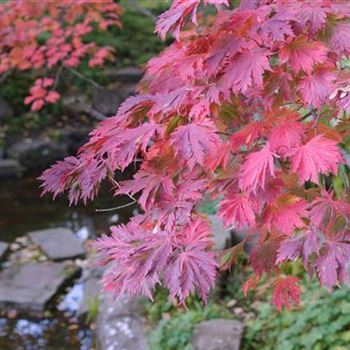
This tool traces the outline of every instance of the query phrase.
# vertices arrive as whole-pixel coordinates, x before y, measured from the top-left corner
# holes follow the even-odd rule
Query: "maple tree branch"
[[[112,211],[128,207],[136,203],[138,201],[134,200],[132,202],[126,203],[126,204],[115,207],[109,208],[95,209],[96,212],[105,212]]]
[[[114,179],[110,174],[109,176],[108,176],[111,182],[116,186],[120,187],[120,186],[119,182]],[[136,202],[138,200],[135,197],[127,193],[124,195],[126,195],[132,200]]]
[[[1,74],[0,80],[0,84],[3,83],[12,72],[10,69],[9,71],[6,71],[2,76]]]
[[[98,89],[102,89],[102,86],[100,85],[95,81],[94,80],[87,77],[75,69],[73,68],[69,68],[65,66],[64,67],[64,68],[81,79],[84,80],[88,82],[96,88]]]
[[[92,117],[99,121],[102,121],[106,119],[107,117],[103,114],[90,106],[89,107],[88,105],[84,107],[84,112],[91,116]]]
[[[64,67],[62,64],[58,69],[56,73],[54,84],[51,90],[56,90],[57,87]]]
[[[130,2],[134,8],[142,14],[146,16],[151,19],[154,23],[157,21],[157,16],[155,16],[152,12],[141,5],[136,1],[134,0],[129,0],[129,4]]]

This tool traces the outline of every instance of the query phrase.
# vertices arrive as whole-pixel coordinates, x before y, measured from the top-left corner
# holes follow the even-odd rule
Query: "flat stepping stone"
[[[147,350],[149,349],[143,322],[140,316],[141,312],[140,299],[134,299],[130,300],[126,298],[113,302],[109,300],[108,296],[102,294],[100,301],[100,305],[99,314],[97,320],[97,327],[96,332],[100,347],[101,350],[134,350],[138,349]]]
[[[29,312],[40,312],[44,311],[46,307],[65,285],[71,281],[79,272],[79,268],[72,266],[68,266],[63,263],[42,262],[44,263],[34,263],[22,265],[14,265],[4,270],[0,275],[0,308],[5,309],[9,308]]]
[[[192,345],[195,350],[239,350],[241,342],[244,327],[241,322],[235,320],[213,319],[215,320],[206,321],[202,322],[195,326],[192,339]]]
[[[19,163],[17,160],[9,159],[0,159],[0,179],[2,179],[15,178],[19,176],[21,172],[21,168]]]
[[[7,255],[7,254],[9,250],[9,244],[5,242],[0,241],[0,262],[4,260]]]
[[[49,229],[31,232],[28,234],[33,243],[40,247],[40,248],[48,258],[55,261],[76,258],[85,256],[85,251],[81,241],[77,238],[71,230],[66,228],[55,228],[53,229]]]
[[[220,251],[232,246],[231,232],[232,231],[225,228],[222,220],[216,215],[208,215],[210,222],[213,234],[214,250],[216,251]]]

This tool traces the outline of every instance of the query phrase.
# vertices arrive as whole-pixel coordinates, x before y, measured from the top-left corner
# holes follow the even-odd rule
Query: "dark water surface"
[[[110,208],[128,203],[131,199],[125,198],[114,198],[109,188],[102,189],[99,199],[85,206],[69,207],[67,198],[63,197],[53,202],[49,196],[40,197],[39,181],[34,176],[11,180],[0,180],[0,241],[12,242],[18,237],[26,235],[30,231],[56,227],[69,227],[79,236],[84,237],[89,232],[98,235],[108,231],[108,227],[114,224],[125,223],[136,209],[132,205],[117,211],[101,212],[96,212],[95,208]],[[53,316],[36,319],[17,318],[13,319],[0,318],[0,350],[89,350],[93,341],[92,334],[88,327],[70,321],[62,311],[56,311]],[[64,300],[66,310],[74,311],[76,301],[82,297],[80,285],[76,284]]]
[[[108,227],[112,224],[119,224],[127,221],[136,208],[131,206],[114,211],[104,212],[96,212],[96,208],[110,208],[128,203],[131,200],[127,198],[113,198],[112,192],[106,188],[102,189],[99,198],[92,203],[90,202],[85,206],[81,204],[70,207],[67,198],[64,196],[53,201],[49,195],[41,197],[40,184],[35,176],[12,180],[0,180],[0,240],[10,242],[14,241],[16,237],[22,236],[31,231],[36,230],[62,226],[71,228],[74,232],[78,232],[82,228],[94,229],[97,234],[108,231]]]

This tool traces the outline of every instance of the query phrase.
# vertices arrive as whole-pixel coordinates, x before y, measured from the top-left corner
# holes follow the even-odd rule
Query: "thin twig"
[[[152,12],[141,5],[136,1],[134,0],[129,0],[129,3],[131,3],[133,7],[141,13],[148,17],[155,23],[157,20],[157,16],[155,16]]]
[[[63,67],[67,69],[67,70],[81,79],[86,81],[88,82],[98,89],[102,89],[102,86],[101,86],[95,81],[94,80],[87,77],[78,71],[73,68],[69,68],[65,66]]]
[[[0,84],[5,81],[7,77],[11,74],[12,71],[10,70],[8,71],[6,71],[0,78]]]
[[[109,176],[109,178],[114,184],[115,185],[119,187],[120,187],[120,184],[111,176]],[[137,201],[135,197],[134,197],[128,193],[125,193],[125,195],[126,195],[132,200],[136,202]]]
[[[133,201],[128,203],[126,203],[126,204],[115,207],[109,208],[99,209],[95,209],[96,212],[107,212],[116,210],[128,207],[136,203],[136,200]]]
[[[84,106],[84,112],[96,119],[96,120],[101,121],[105,120],[107,117],[103,114],[98,111],[90,106]]]
[[[60,79],[60,76],[63,70],[64,66],[62,64],[58,69],[56,73],[54,85],[53,84],[52,90],[56,90],[58,84]]]

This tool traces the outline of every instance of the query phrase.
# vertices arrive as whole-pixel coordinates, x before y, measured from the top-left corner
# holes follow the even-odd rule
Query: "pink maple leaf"
[[[240,193],[230,193],[225,199],[221,201],[219,210],[218,215],[222,218],[225,225],[228,226],[234,225],[235,227],[239,229],[246,226],[253,227],[255,224],[255,215],[252,204],[249,200],[244,194]]]
[[[40,99],[36,99],[32,104],[31,109],[33,111],[38,111],[43,107],[45,103],[44,99],[38,98]]]
[[[249,258],[250,263],[253,268],[255,273],[260,277],[264,273],[268,274],[274,271],[279,271],[275,264],[276,263],[277,253],[279,247],[280,239],[279,237],[271,237],[264,241],[258,243],[251,252]]]
[[[272,302],[280,312],[284,306],[289,310],[293,303],[298,304],[300,303],[300,295],[301,293],[298,284],[299,279],[295,277],[287,276],[288,277],[279,278],[275,284],[272,297]]]
[[[123,170],[132,162],[138,151],[145,152],[150,140],[157,134],[162,134],[162,128],[159,124],[153,123],[144,123],[135,128],[128,128],[126,129],[116,128],[107,140],[103,139],[103,144],[100,150],[101,157],[104,153],[108,155],[106,162],[112,170],[119,167]],[[96,142],[99,143],[99,140],[92,140],[86,147],[93,147]]]
[[[288,62],[292,67],[296,73],[303,71],[307,73],[311,73],[315,64],[320,63],[325,63],[328,59],[328,50],[324,44],[320,42],[316,41],[308,41],[304,36],[300,36],[285,46],[281,48],[280,53],[280,57],[283,62]]]
[[[299,86],[300,93],[304,101],[309,104],[318,108],[320,108],[327,100],[334,90],[335,86],[334,82],[336,78],[336,74],[333,72],[325,69],[313,73],[312,75],[308,75],[301,79]]]
[[[47,95],[45,97],[45,101],[53,104],[55,103],[59,100],[60,96],[60,94],[58,92],[54,91],[49,91]]]
[[[156,284],[159,282],[161,273],[168,264],[169,258],[172,252],[171,236],[164,232],[148,233],[135,223],[131,222],[126,226],[122,225],[111,228],[112,234],[111,236],[104,235],[96,241],[95,246],[101,257],[103,263],[107,265],[113,263],[106,271],[102,280],[105,290],[112,292],[114,297],[118,298],[126,294],[132,296],[142,294],[152,298],[152,292]]]
[[[274,153],[271,153],[269,143],[264,148],[259,151],[251,153],[247,156],[245,161],[242,166],[241,169],[239,181],[239,185],[242,190],[250,190],[254,192],[258,187],[264,188],[268,174],[274,177]]]
[[[325,6],[323,6],[322,2],[315,1],[311,0],[313,1],[299,2],[298,6],[291,8],[291,13],[294,17],[294,20],[296,20],[298,29],[302,32],[306,28],[310,36],[314,36],[319,31],[325,27],[327,20],[327,15],[330,11],[330,10],[325,1]]]
[[[299,145],[305,132],[305,127],[302,123],[293,121],[286,121],[273,127],[271,130],[269,138],[268,138],[271,150],[278,153],[283,157],[291,147]]]
[[[291,171],[298,174],[300,182],[304,183],[309,180],[315,183],[318,183],[318,174],[322,174],[337,173],[339,164],[343,162],[343,158],[335,141],[328,139],[321,135],[318,135],[314,137],[306,144],[292,148],[287,154],[291,161]]]
[[[255,86],[253,88],[259,89],[263,83],[263,72],[270,69],[269,59],[268,56],[269,54],[267,50],[259,48],[255,48],[248,51],[245,51],[236,55],[228,65],[223,76],[223,84],[227,89],[231,88],[233,92],[237,93],[241,92],[246,93],[249,87]]]
[[[226,66],[229,61],[233,58],[235,54],[239,52],[242,48],[246,46],[245,42],[240,38],[236,36],[225,33],[226,34],[221,37],[216,38],[205,62],[210,76],[214,76]]]
[[[347,270],[348,265],[350,258],[350,244],[347,242],[342,240],[340,236],[335,236],[324,245],[324,249],[323,253],[319,256],[315,263],[317,270],[318,276],[321,283],[329,288],[331,288],[339,282],[349,281],[349,276]]]
[[[162,39],[165,39],[167,32],[172,31],[174,35],[178,40],[180,31],[184,25],[187,16],[190,15],[193,23],[197,23],[196,15],[196,11],[199,4],[200,0],[175,0],[170,9],[161,14],[156,25],[156,31]]]
[[[347,221],[349,221],[350,215],[350,207],[349,203],[343,200],[333,200],[333,194],[323,190],[322,192],[322,196],[317,198],[311,203],[310,208],[310,219],[313,225],[321,229],[325,229],[330,223],[332,223],[336,216],[340,215]]]
[[[205,119],[198,122],[185,125],[178,127],[171,136],[171,142],[174,148],[176,154],[186,161],[189,167],[194,168],[195,164],[204,165],[204,155],[215,155],[220,143],[220,139],[216,133],[216,129],[214,124],[210,119]]]
[[[348,23],[340,23],[342,24],[338,24],[334,27],[332,36],[330,42],[331,48],[335,51],[340,55],[348,55],[350,52],[350,24]]]
[[[306,225],[302,219],[308,217],[307,207],[308,205],[306,201],[300,198],[293,196],[284,195],[279,198],[274,205],[268,206],[264,214],[264,222],[268,230],[271,231],[274,227],[281,232],[288,235],[292,233],[296,228],[301,228]]]
[[[250,146],[258,139],[263,135],[264,135],[264,123],[257,121],[256,121],[246,125],[242,128],[234,133],[230,138],[230,142],[235,152],[236,151],[238,150],[240,146],[245,146],[249,147]]]
[[[163,174],[153,173],[148,172],[141,170],[134,175],[134,179],[125,181],[121,183],[121,185],[115,193],[116,194],[129,194],[134,195],[142,190],[142,194],[138,200],[144,210],[149,210],[153,207],[156,200],[163,198],[172,197],[172,193],[175,186],[174,185],[170,176],[167,176]]]
[[[41,187],[44,189],[42,195],[49,192],[53,192],[53,197],[54,199],[61,193],[65,191],[69,184],[71,175],[79,164],[79,160],[75,157],[71,157],[64,158],[64,161],[59,161],[48,169],[43,172],[39,179],[42,181]]]
[[[168,31],[172,31],[176,39],[179,39],[180,32],[185,23],[187,16],[190,16],[192,23],[197,24],[196,12],[201,0],[175,0],[172,4],[171,8],[160,15],[157,23],[155,32],[158,33],[161,38],[164,39]],[[218,8],[221,5],[228,5],[228,0],[204,0],[204,4],[211,4]]]
[[[213,252],[207,251],[213,243],[209,237],[211,233],[209,223],[196,219],[191,224],[186,226],[183,230],[178,233],[179,235],[175,242],[178,249],[172,256],[165,269],[164,276],[165,284],[169,289],[171,298],[179,297],[180,303],[184,303],[186,298],[192,293],[197,292],[206,303],[209,291],[214,286],[216,275],[216,269],[218,266]]]
[[[312,253],[319,254],[321,247],[321,241],[319,232],[313,227],[299,234],[295,237],[283,240],[280,244],[276,261],[277,264],[287,261],[295,261],[297,258],[302,257],[304,264],[308,264],[308,259]]]

